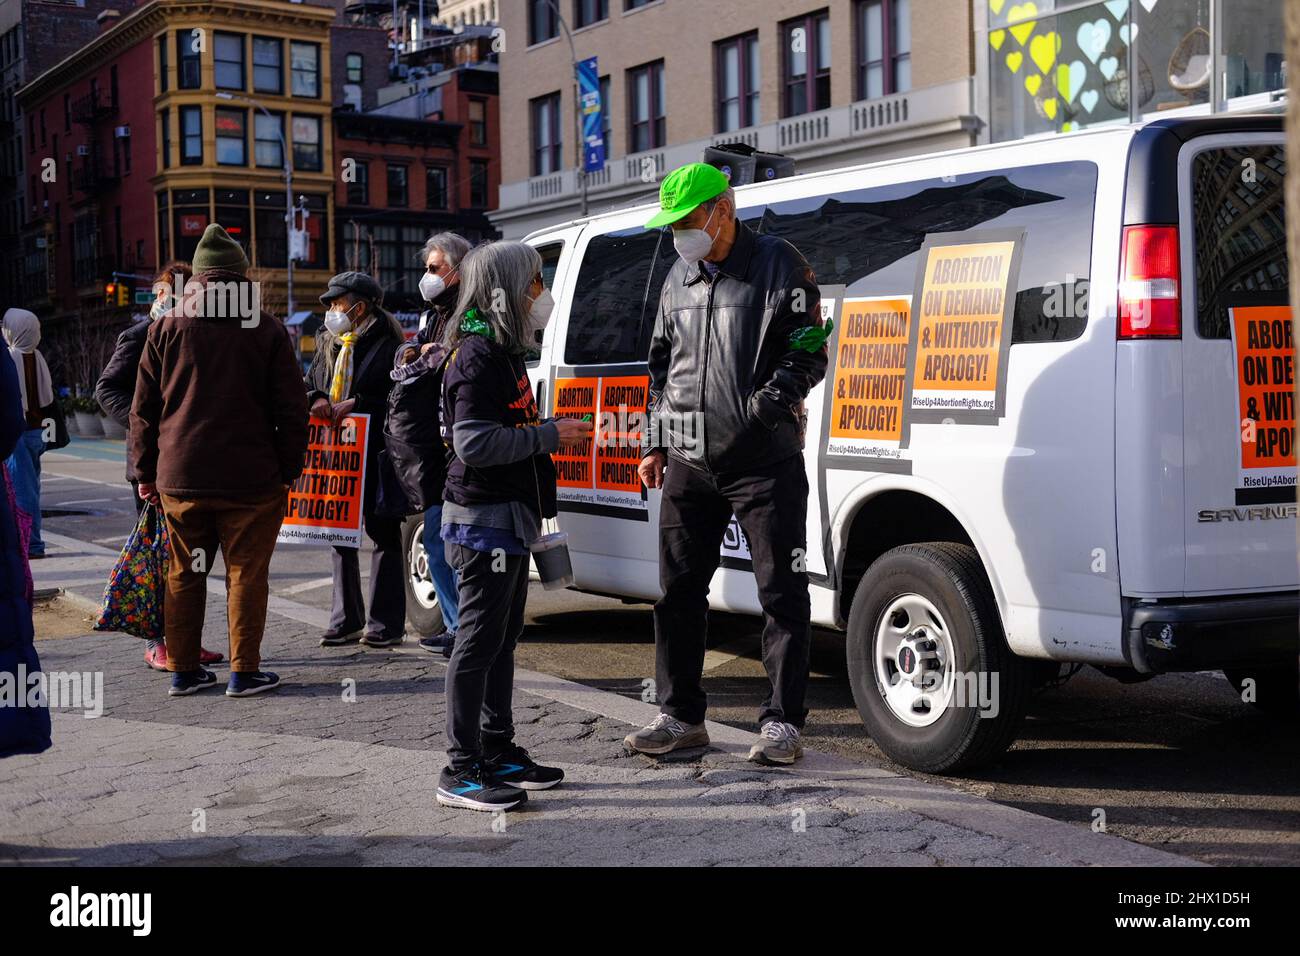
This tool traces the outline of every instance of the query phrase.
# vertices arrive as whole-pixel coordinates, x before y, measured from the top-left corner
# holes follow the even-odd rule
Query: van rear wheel
[[[1032,684],[1030,665],[1007,650],[993,595],[976,552],[969,546],[947,542],[933,542],[893,548],[874,562],[859,583],[852,602],[846,638],[848,671],[855,702],[868,733],[889,758],[911,769],[933,773],[949,773],[988,762],[1009,747],[1023,718]]]
[[[1300,666],[1295,662],[1280,662],[1273,665],[1224,670],[1224,675],[1240,695],[1245,692],[1247,680],[1254,680],[1252,704],[1271,717],[1293,721],[1300,720]]]
[[[418,514],[407,519],[403,524],[401,541],[405,567],[405,581],[407,620],[411,629],[422,637],[435,635],[444,628],[443,615],[434,590],[423,541],[424,515]]]

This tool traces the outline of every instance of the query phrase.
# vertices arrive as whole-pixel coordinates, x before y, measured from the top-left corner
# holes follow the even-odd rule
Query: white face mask
[[[425,301],[432,302],[446,290],[446,283],[442,276],[427,272],[420,280],[419,289]]]
[[[164,300],[156,299],[150,308],[150,319],[155,321],[163,316],[169,308],[167,304]]]
[[[530,306],[528,317],[529,326],[535,332],[542,332],[548,324],[555,307],[555,302],[550,290],[544,288]]]
[[[675,248],[681,258],[691,265],[705,258],[711,250],[715,240],[707,231],[707,227],[711,221],[719,205],[715,205],[713,210],[705,224],[705,228],[674,230],[673,235],[673,240]]]
[[[328,331],[335,335],[340,335],[352,330],[353,324],[346,312],[338,310],[331,310],[326,313],[325,320],[325,325]]]

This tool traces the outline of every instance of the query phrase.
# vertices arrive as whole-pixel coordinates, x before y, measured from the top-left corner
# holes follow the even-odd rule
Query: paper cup
[[[566,588],[574,582],[571,562],[567,544],[567,533],[560,531],[542,536],[528,546],[545,590],[554,590]]]

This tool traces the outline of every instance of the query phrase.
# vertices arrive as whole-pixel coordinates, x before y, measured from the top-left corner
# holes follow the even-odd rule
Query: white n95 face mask
[[[705,224],[705,228],[674,230],[673,235],[674,247],[681,258],[691,265],[705,258],[711,250],[715,239],[707,231],[707,227],[711,221],[717,208],[716,204]]]
[[[446,283],[442,276],[427,272],[420,280],[419,289],[425,301],[432,302],[446,290]]]
[[[324,320],[327,330],[335,335],[342,335],[352,329],[352,323],[345,312],[337,310],[332,310],[327,312]]]
[[[530,307],[528,317],[529,326],[534,331],[540,333],[545,329],[555,308],[555,302],[550,290],[544,288],[542,293],[537,296]]]

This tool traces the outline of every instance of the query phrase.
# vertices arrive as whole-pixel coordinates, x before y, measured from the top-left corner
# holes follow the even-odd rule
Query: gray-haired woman
[[[580,442],[592,433],[592,424],[572,419],[540,422],[524,356],[548,321],[554,304],[541,276],[542,261],[536,250],[520,242],[499,242],[475,248],[461,263],[457,321],[448,323],[443,342],[452,352],[443,380],[441,423],[443,439],[453,450],[444,497],[442,534],[448,561],[459,573],[459,628],[446,678],[448,762],[440,777],[436,800],[444,805],[490,811],[510,809],[526,799],[525,791],[547,789],[563,780],[561,770],[537,765],[515,741],[512,711],[514,648],[522,631],[528,582],[529,544],[539,536],[541,519],[556,515],[555,472],[550,456],[559,445]]]

